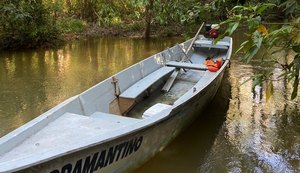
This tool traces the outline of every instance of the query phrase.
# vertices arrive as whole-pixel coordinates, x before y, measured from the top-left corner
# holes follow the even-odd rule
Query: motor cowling
[[[219,35],[219,31],[216,29],[211,29],[209,32],[210,37],[213,38],[217,38]]]
[[[214,39],[218,37],[219,35],[219,25],[217,24],[207,24],[206,23],[205,28],[208,33],[210,38],[214,38]]]

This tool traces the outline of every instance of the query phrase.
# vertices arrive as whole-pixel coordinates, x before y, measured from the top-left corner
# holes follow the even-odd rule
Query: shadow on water
[[[203,110],[195,121],[186,129],[169,145],[161,152],[141,167],[133,172],[138,173],[168,172],[176,173],[189,172],[196,172],[198,168],[200,163],[204,162],[205,155],[209,152],[215,141],[215,139],[218,134],[220,129],[226,118],[226,114],[229,105],[230,91],[231,90],[230,83],[228,79],[228,71],[225,72],[224,78],[219,89],[211,103]]]

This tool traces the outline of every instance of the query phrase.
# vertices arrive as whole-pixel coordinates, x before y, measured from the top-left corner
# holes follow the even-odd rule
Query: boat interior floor
[[[174,102],[194,86],[201,78],[205,73],[205,71],[193,70],[188,70],[184,71],[182,70],[178,75],[169,92],[162,92],[159,88],[151,94],[151,96],[146,97],[143,101],[139,102],[127,115],[129,117],[141,119],[144,112],[149,108],[158,103],[161,103],[169,105],[173,105]]]

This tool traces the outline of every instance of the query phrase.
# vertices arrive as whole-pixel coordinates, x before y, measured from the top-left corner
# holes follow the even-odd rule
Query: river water
[[[300,172],[300,125],[299,96],[293,101],[289,100],[292,90],[291,85],[285,80],[275,80],[280,74],[280,69],[269,65],[268,61],[262,63],[258,57],[250,64],[245,64],[238,61],[239,55],[234,55],[231,62],[231,66],[226,72],[222,85],[213,101],[199,117],[196,121],[179,136],[166,148],[134,172],[138,173],[169,172],[175,173],[214,172]],[[182,41],[182,38],[164,38],[147,41],[136,39],[110,37],[88,38],[71,42],[59,50],[50,50],[7,52],[0,52],[0,137],[27,122],[64,100],[83,91],[119,71],[153,54]],[[252,82],[243,83],[256,72],[262,72],[267,70],[273,72],[273,94],[269,97],[267,83],[252,89]],[[235,34],[234,39],[234,49],[239,46],[243,38],[242,34]],[[275,55],[285,57],[284,52]]]

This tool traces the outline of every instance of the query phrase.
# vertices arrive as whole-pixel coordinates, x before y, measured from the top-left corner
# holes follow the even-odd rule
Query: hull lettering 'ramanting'
[[[143,140],[143,136],[141,136],[130,140],[109,148],[108,150],[106,149],[95,153],[91,156],[86,157],[83,163],[83,159],[78,160],[73,167],[73,164],[69,163],[65,165],[59,170],[57,169],[50,172],[51,173],[92,173],[113,163],[128,156],[134,152],[138,151],[141,145]]]

